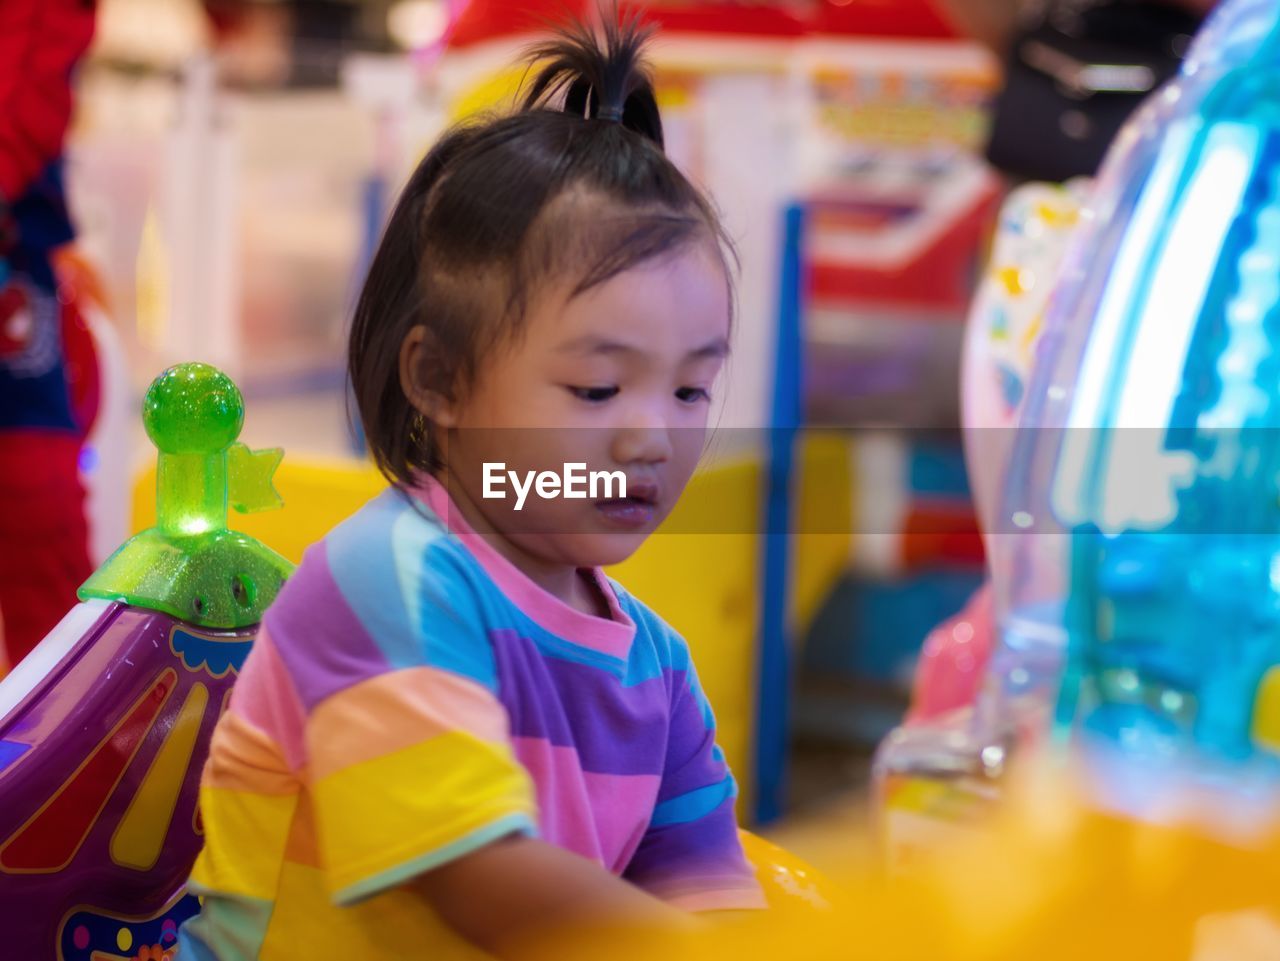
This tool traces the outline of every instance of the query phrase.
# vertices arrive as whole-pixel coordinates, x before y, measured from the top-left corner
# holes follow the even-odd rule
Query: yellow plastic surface
[[[746,831],[741,831],[740,835],[747,860],[751,865],[771,907],[809,908],[818,909],[830,907],[836,899],[836,893],[830,882],[807,862],[781,847]]]
[[[1263,678],[1257,690],[1253,717],[1252,732],[1253,739],[1258,745],[1280,754],[1280,667],[1273,667]]]
[[[461,93],[449,106],[449,118],[451,123],[458,123],[477,115],[492,111],[502,113],[514,105],[521,86],[527,76],[524,67],[504,69],[477,81]]]
[[[793,508],[795,540],[792,550],[792,626],[795,636],[802,636],[838,578],[847,568],[853,544],[853,518],[856,480],[851,469],[851,445],[848,438],[837,433],[814,433],[805,434],[797,446],[796,467],[798,498]]]

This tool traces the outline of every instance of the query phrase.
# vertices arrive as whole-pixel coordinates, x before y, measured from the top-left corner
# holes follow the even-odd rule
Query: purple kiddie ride
[[[256,540],[226,528],[228,502],[239,512],[272,509],[282,504],[271,483],[281,450],[254,452],[236,441],[243,423],[243,401],[235,383],[211,366],[187,363],[166,371],[149,387],[144,406],[145,429],[158,450],[157,525],[131,538],[81,587],[79,604],[0,685],[0,958],[28,961],[124,961],[138,957],[169,957],[179,925],[200,908],[184,887],[202,841],[197,789],[214,726],[226,707],[234,680],[254,641],[261,617],[293,566]]]

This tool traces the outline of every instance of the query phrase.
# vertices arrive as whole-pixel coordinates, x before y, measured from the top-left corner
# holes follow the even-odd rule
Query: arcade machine
[[[1047,749],[1078,759],[1089,794],[1102,809],[1138,819],[1178,817],[1194,797],[1210,831],[1260,824],[1277,799],[1277,709],[1280,518],[1275,451],[1277,318],[1280,314],[1278,144],[1280,103],[1273,80],[1280,58],[1280,12],[1267,0],[1230,0],[1205,24],[1180,75],[1137,113],[1108,156],[1055,290],[1013,452],[997,523],[996,644],[983,688],[974,706],[893,733],[880,748],[876,774],[881,821],[891,863],[903,864],[929,839],[975,821],[1000,802],[1009,773]]]

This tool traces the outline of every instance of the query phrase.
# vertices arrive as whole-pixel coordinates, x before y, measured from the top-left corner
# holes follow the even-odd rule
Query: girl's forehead
[[[699,243],[634,266],[575,296],[565,292],[544,302],[531,322],[531,333],[560,350],[578,349],[602,339],[627,343],[642,351],[661,351],[690,344],[701,344],[728,336],[730,317],[730,288],[723,264]]]

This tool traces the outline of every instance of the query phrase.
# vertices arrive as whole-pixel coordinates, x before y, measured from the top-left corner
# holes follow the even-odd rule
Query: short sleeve
[[[314,811],[317,853],[336,904],[350,904],[384,891],[512,833],[535,833],[536,813],[532,783],[512,752],[508,716],[497,696],[492,650],[479,615],[476,586],[467,582],[464,567],[451,563],[447,545],[431,542],[431,526],[419,516],[384,507],[380,518],[376,505],[360,530],[339,528],[324,544],[312,549],[267,616],[266,624],[294,681],[305,711],[305,788]]]
[[[690,662],[685,670],[672,671],[672,704],[667,755],[656,805],[647,830],[623,876],[671,904],[692,911],[764,908],[765,899],[743,852],[735,815],[736,783],[716,742],[714,719]]]

